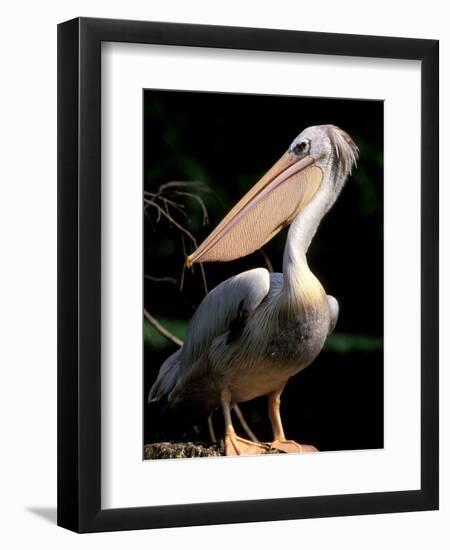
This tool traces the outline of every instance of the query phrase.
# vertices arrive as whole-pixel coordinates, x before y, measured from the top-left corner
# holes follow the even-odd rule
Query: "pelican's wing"
[[[149,393],[148,402],[154,402],[159,400],[170,393],[177,383],[193,366],[196,362],[210,346],[214,338],[226,332],[240,316],[246,316],[258,306],[268,294],[270,285],[270,279],[269,272],[262,267],[241,273],[226,280],[210,291],[197,308],[188,326],[185,342],[182,347],[174,353],[162,364],[158,376]]]
[[[198,360],[209,347],[216,337],[228,331],[235,321],[242,317],[245,317],[259,306],[268,293],[270,286],[270,275],[266,268],[257,268],[239,274],[226,280],[210,291],[200,304],[193,316],[188,326],[185,343],[182,349],[180,361],[183,367],[189,368]]]

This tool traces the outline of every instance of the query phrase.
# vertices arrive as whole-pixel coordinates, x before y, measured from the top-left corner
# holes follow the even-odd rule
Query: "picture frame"
[[[430,40],[262,29],[135,21],[77,18],[58,25],[58,525],[77,532],[90,532],[263,521],[430,510],[438,509],[439,454],[438,431],[438,153],[439,127],[438,100],[438,41]],[[102,420],[101,353],[102,349],[101,178],[101,47],[104,42],[163,45],[235,50],[421,61],[421,197],[420,396],[420,490],[342,494],[202,503],[102,508]]]

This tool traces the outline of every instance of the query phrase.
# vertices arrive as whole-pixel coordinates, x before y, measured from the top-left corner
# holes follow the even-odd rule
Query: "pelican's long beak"
[[[319,187],[322,180],[322,171],[315,165],[313,157],[307,156],[300,159],[293,153],[288,150],[231,210],[212,232],[191,255],[186,258],[186,265],[190,266],[196,262],[229,261],[249,254],[260,248],[294,218],[310,201]]]

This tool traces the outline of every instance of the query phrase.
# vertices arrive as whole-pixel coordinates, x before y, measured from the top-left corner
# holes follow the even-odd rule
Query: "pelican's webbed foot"
[[[318,450],[317,448],[311,445],[302,445],[292,440],[283,439],[279,439],[273,441],[270,445],[270,449],[275,449],[281,452],[286,453],[296,453],[313,452],[317,452]]]
[[[269,451],[269,446],[264,444],[259,443],[242,438],[238,436],[233,432],[231,432],[225,435],[225,455],[227,456],[258,455],[265,454]]]

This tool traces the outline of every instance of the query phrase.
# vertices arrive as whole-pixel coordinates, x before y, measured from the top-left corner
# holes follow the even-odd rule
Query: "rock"
[[[207,444],[199,442],[181,442],[177,443],[171,442],[162,442],[147,444],[144,447],[144,459],[148,460],[153,459],[189,458],[204,457],[211,457],[224,456],[224,446],[222,440],[219,444]],[[319,450],[315,447],[310,445],[302,445],[304,452],[316,452]],[[267,444],[267,454],[285,454],[277,449],[270,449]]]
[[[224,450],[222,446],[216,444],[206,445],[202,443],[196,443],[190,442],[182,443],[163,442],[159,443],[155,443],[144,445],[144,458],[149,459],[189,458],[202,457],[221,456],[224,454]]]

